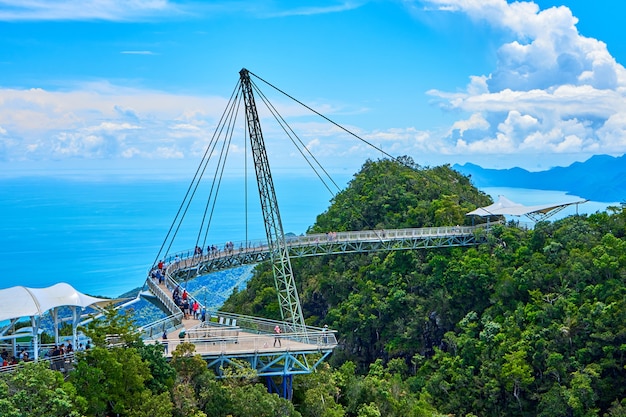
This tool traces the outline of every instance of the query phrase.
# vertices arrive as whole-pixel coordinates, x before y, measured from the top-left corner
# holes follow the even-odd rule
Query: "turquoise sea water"
[[[189,181],[97,181],[38,179],[0,179],[0,247],[3,263],[1,289],[13,286],[44,287],[60,282],[67,282],[83,293],[114,297],[143,284],[147,270],[156,258],[182,202],[189,185]],[[255,182],[248,182],[247,225],[246,216],[245,182],[238,178],[223,181],[215,207],[206,205],[209,188],[199,188],[168,253],[194,248],[200,232],[202,213],[213,211],[207,243],[223,246],[224,242],[264,238],[265,234]],[[332,195],[317,178],[282,177],[274,179],[285,233],[303,233],[314,223],[316,216],[326,210]],[[496,199],[499,193],[522,205],[569,201],[577,198],[558,192],[500,188],[484,190]],[[604,209],[607,204],[589,202],[579,206],[580,212],[593,212]],[[565,211],[558,216],[569,214]]]
[[[127,182],[96,182],[35,178],[0,180],[0,248],[3,260],[3,277],[0,289],[18,285],[30,287],[44,287],[66,281],[80,291],[88,294],[114,297],[143,284],[148,269],[155,260],[180,207],[190,182],[139,181]],[[206,207],[211,185],[198,189],[170,248],[170,253],[193,248],[200,235],[199,243],[203,243],[207,222],[200,233],[203,213],[213,213],[208,232],[208,243],[222,246],[225,241],[239,242],[247,239],[264,239],[265,232],[255,183],[248,183],[247,211],[246,206],[245,180],[237,179],[223,180],[216,204]],[[317,178],[282,178],[274,181],[285,233],[303,233],[328,206],[332,195]]]

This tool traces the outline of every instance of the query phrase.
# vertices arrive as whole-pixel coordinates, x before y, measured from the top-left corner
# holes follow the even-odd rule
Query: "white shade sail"
[[[562,203],[553,203],[540,205],[526,206],[512,201],[501,195],[500,194],[498,201],[488,206],[477,209],[466,214],[467,215],[473,215],[485,217],[488,216],[502,216],[506,215],[521,216],[525,215],[536,221],[544,219],[570,205],[577,204],[581,204],[589,200],[580,200],[572,202]]]
[[[44,288],[31,288],[18,286],[0,290],[0,321],[23,317],[42,316],[48,311],[56,307],[67,306],[73,306],[85,308],[94,305],[105,305],[116,300],[105,299],[88,296],[76,290],[70,285],[66,283],[59,283],[50,287]]]

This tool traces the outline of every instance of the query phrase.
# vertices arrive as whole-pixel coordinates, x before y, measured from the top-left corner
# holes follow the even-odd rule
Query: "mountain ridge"
[[[533,172],[517,167],[506,169],[489,169],[470,163],[453,165],[452,169],[470,177],[473,184],[478,188],[489,187],[506,187],[564,191],[571,195],[575,195],[590,200],[601,202],[621,202],[626,201],[626,154],[619,157],[615,157],[608,155],[596,155],[583,162],[576,162],[566,167],[555,167],[545,171]]]

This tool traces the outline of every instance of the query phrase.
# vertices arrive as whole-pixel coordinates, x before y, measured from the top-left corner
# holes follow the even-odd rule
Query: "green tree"
[[[111,344],[122,344],[126,346],[136,346],[141,344],[141,336],[137,329],[133,316],[133,310],[120,310],[112,304],[104,308],[104,316],[96,319],[89,322],[89,324],[81,329],[88,338],[90,338],[95,346],[106,347]]]
[[[88,414],[98,416],[105,416],[111,413],[115,413],[125,416],[132,416],[136,413],[152,413],[150,407],[161,403],[164,397],[159,394],[160,402],[150,401],[153,395],[148,386],[148,382],[152,379],[149,362],[143,361],[137,349],[120,347],[107,349],[97,346],[81,354],[74,370],[70,375],[70,380],[86,399],[88,407]]]
[[[54,417],[79,417],[85,415],[86,407],[85,399],[80,396],[74,386],[64,380],[63,376],[60,372],[51,370],[48,363],[44,361],[36,363],[32,362],[21,365],[14,372],[0,373],[0,414],[4,417],[39,416]]]

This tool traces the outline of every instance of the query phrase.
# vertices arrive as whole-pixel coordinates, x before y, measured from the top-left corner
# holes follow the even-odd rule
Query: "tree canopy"
[[[0,374],[0,415],[14,417],[37,415],[60,416],[233,416],[369,417],[374,416],[519,416],[626,417],[626,208],[617,206],[605,212],[538,223],[531,229],[519,229],[514,223],[492,225],[488,242],[474,247],[319,256],[292,260],[305,318],[312,325],[328,324],[340,337],[330,363],[323,363],[314,374],[294,377],[292,403],[267,392],[253,370],[240,365],[223,371],[232,378],[218,381],[191,344],[181,343],[168,363],[158,345],[145,345],[137,336],[132,317],[109,311],[103,320],[86,329],[97,346],[81,354],[68,379],[42,364],[25,364],[15,372]],[[489,197],[473,188],[469,180],[445,166],[422,170],[405,157],[399,161],[369,161],[310,228],[312,232],[465,224],[465,213],[490,202]],[[245,289],[235,290],[222,309],[276,320],[280,316],[272,273],[267,265],[260,265]],[[110,335],[121,343],[111,346]]]

